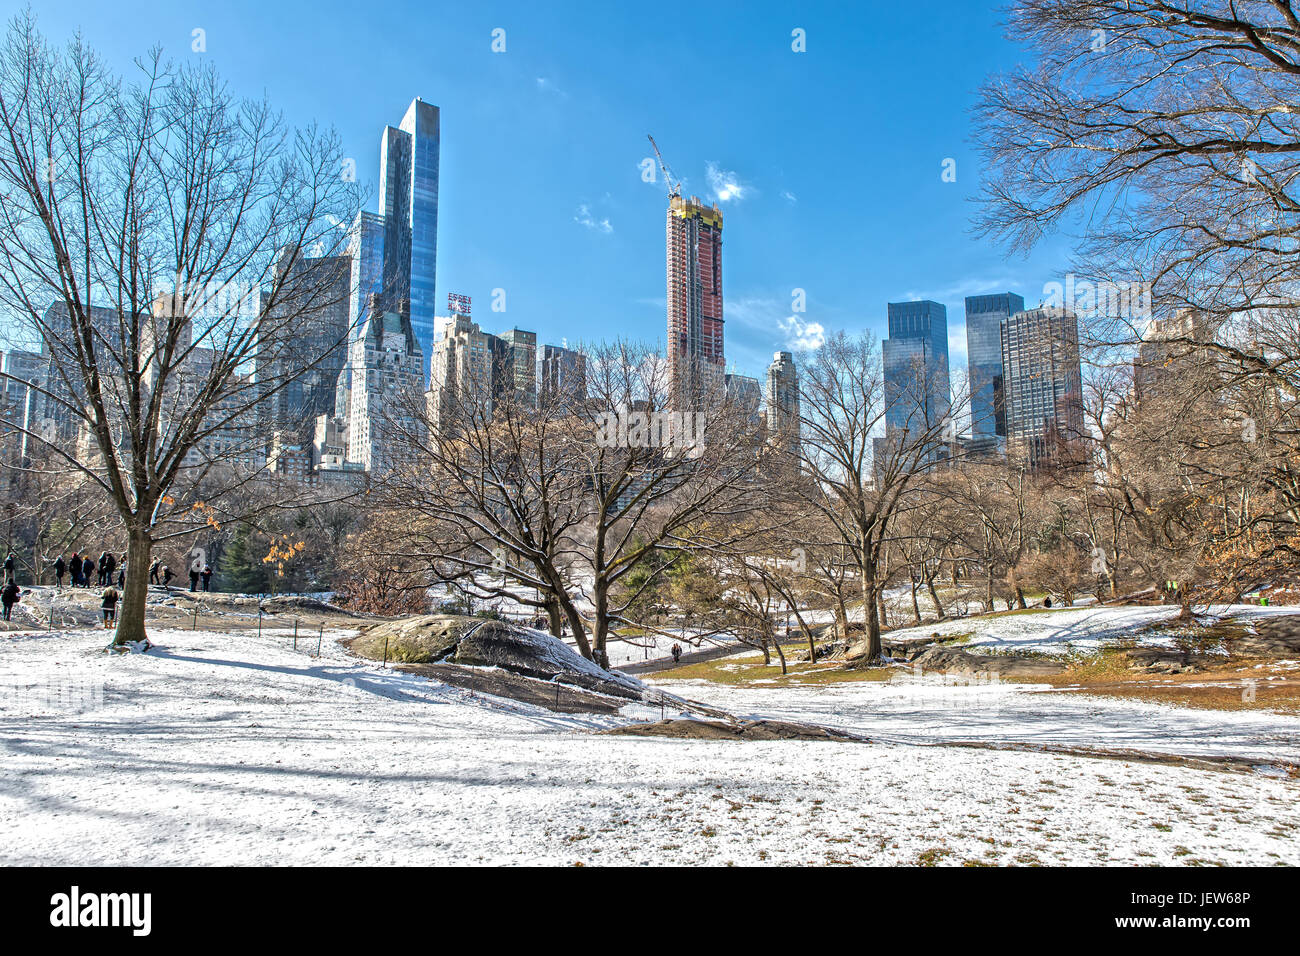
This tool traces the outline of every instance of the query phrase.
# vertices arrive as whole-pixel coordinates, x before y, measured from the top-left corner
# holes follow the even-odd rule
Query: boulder
[[[977,676],[1020,677],[1041,677],[1062,673],[1065,669],[1064,663],[1051,659],[973,654],[954,648],[935,645],[917,656],[910,662],[924,671],[936,671],[944,673]]]
[[[545,632],[501,621],[485,620],[455,615],[431,614],[382,623],[369,628],[349,644],[354,653],[375,660],[386,660],[412,665],[443,663],[475,668],[497,668],[523,677],[568,684],[599,693],[631,700],[643,699],[643,685],[622,673],[605,670],[580,655],[567,644]]]
[[[1159,647],[1141,647],[1130,650],[1126,653],[1129,668],[1150,673],[1196,673],[1202,669],[1194,662],[1191,654],[1174,649]]]
[[[1300,658],[1300,614],[1268,618],[1255,623],[1255,633],[1248,633],[1230,643],[1230,652],[1235,656]]]

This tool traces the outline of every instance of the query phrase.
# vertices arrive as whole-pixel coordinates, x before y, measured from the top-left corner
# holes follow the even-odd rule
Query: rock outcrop
[[[1268,618],[1256,623],[1255,633],[1244,635],[1230,643],[1230,652],[1235,656],[1286,658],[1300,658],[1300,614]]]
[[[924,671],[933,671],[952,674],[988,677],[1040,677],[1058,674],[1065,670],[1065,664],[1053,659],[973,654],[952,647],[932,646],[914,658],[910,662]]]
[[[570,685],[605,695],[631,700],[643,700],[644,689],[640,682],[621,673],[604,670],[548,633],[504,622],[441,614],[430,614],[375,625],[351,642],[351,650],[361,656],[408,665],[440,664],[474,668],[498,668],[523,678]]]

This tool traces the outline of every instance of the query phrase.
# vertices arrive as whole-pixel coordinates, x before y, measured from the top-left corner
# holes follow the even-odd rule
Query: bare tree
[[[51,416],[72,434],[8,422],[100,486],[113,501],[125,526],[130,565],[116,642],[144,641],[147,574],[152,546],[167,522],[180,522],[179,534],[212,518],[207,502],[251,479],[230,461],[254,439],[255,411],[271,392],[295,378],[292,367],[273,384],[255,380],[252,368],[291,348],[307,310],[314,309],[312,256],[324,262],[346,239],[340,228],[358,205],[356,188],[340,175],[342,157],[335,135],[313,128],[291,132],[266,103],[235,100],[210,68],[173,67],[156,51],[140,62],[137,83],[120,82],[79,38],[60,51],[45,41],[28,14],[13,20],[0,56],[0,300],[49,357],[49,376],[38,388]]]
[[[928,366],[916,368],[886,389],[879,348],[869,335],[852,338],[841,332],[832,336],[801,363],[800,398],[804,480],[799,486],[808,507],[821,513],[854,563],[864,612],[868,662],[878,661],[882,654],[880,608],[887,577],[887,557],[894,521],[923,475],[951,459],[953,422],[963,403],[952,403],[946,374],[936,383]]]

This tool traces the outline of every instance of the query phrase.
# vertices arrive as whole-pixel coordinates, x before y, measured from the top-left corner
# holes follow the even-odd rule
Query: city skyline
[[[905,12],[872,12],[869,32],[862,11],[802,11],[792,14],[757,4],[739,24],[719,10],[691,11],[700,31],[728,38],[715,52],[716,83],[698,91],[683,70],[659,61],[675,28],[613,9],[549,16],[516,4],[479,15],[450,6],[386,8],[364,21],[292,3],[270,10],[243,3],[196,17],[162,5],[127,24],[90,5],[40,13],[42,27],[54,37],[82,28],[113,67],[130,72],[130,59],[155,41],[177,60],[210,58],[243,96],[270,96],[294,126],[317,121],[337,128],[377,211],[380,203],[376,128],[399,119],[414,95],[441,110],[441,175],[449,186],[439,197],[437,301],[456,288],[487,304],[499,288],[506,311],[479,319],[492,327],[535,329],[540,341],[596,341],[616,327],[665,351],[662,222],[665,183],[643,181],[644,161],[654,158],[644,135],[653,130],[685,192],[719,204],[731,224],[726,275],[727,370],[761,378],[774,351],[794,351],[833,330],[886,332],[885,302],[931,298],[949,307],[953,371],[965,367],[964,296],[1018,288],[1032,307],[1042,286],[1064,269],[1063,245],[1022,260],[1005,260],[1003,250],[968,235],[969,202],[979,183],[979,161],[967,143],[967,108],[988,69],[1020,54],[1001,37],[995,12],[953,3],[933,38],[936,54],[952,59],[953,71],[942,77],[902,73],[909,56]],[[319,26],[309,43],[284,43],[276,24],[299,13]],[[383,45],[385,57],[331,57],[328,75],[318,68],[331,51]],[[413,37],[437,35],[440,57],[422,57]],[[631,18],[643,39],[630,50],[617,47]],[[791,50],[795,28],[806,31],[806,53]],[[496,28],[504,29],[505,52],[491,51]],[[804,291],[806,312],[793,309],[794,289]],[[943,179],[948,159],[955,161],[956,182]],[[674,108],[690,94],[698,99],[691,111]],[[202,30],[204,52],[194,52],[194,30]],[[879,129],[891,132],[884,147],[875,141]],[[874,53],[860,55],[864,36]]]

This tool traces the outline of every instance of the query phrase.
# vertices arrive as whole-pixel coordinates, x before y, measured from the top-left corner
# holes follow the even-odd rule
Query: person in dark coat
[[[168,587],[171,579],[174,575],[169,566],[164,565],[162,568],[162,583],[164,588]]]
[[[73,551],[70,557],[69,567],[70,577],[70,586],[75,588],[80,585],[82,570],[81,556],[78,552]]]
[[[111,553],[106,553],[104,558],[105,572],[105,579],[104,583],[111,586],[117,567],[117,561],[115,556]]]
[[[116,588],[110,585],[103,590],[102,594],[101,606],[102,608],[105,628],[111,628],[115,622],[116,616],[116,608],[120,595]]]
[[[155,558],[151,563],[149,571],[150,583],[154,585],[160,584],[160,573],[161,563],[159,559]]]
[[[83,561],[83,586],[88,588],[92,586],[91,583],[92,577],[96,571],[96,565],[94,560],[88,554]]]
[[[117,585],[119,589],[124,589],[125,583],[125,576],[127,560],[127,554],[123,552],[118,563],[118,572]]]
[[[20,590],[14,580],[8,580],[0,592],[0,603],[3,609],[3,620],[7,621],[11,620],[11,614],[13,606],[20,600]]]
[[[213,574],[213,570],[210,565],[205,564],[201,573],[202,586],[202,590],[207,593],[210,589],[210,581]]]
[[[191,566],[189,570],[190,585],[189,589],[192,593],[197,590],[200,575],[200,571],[193,566]]]
[[[4,563],[5,581],[7,582],[16,580],[15,573],[15,555],[11,550],[7,556]]]
[[[61,589],[63,577],[67,569],[67,565],[62,554],[58,554],[54,563],[54,568],[56,579],[56,587]]]
[[[671,653],[675,664],[678,663],[682,655],[682,649],[680,645],[676,643],[672,644]]]

